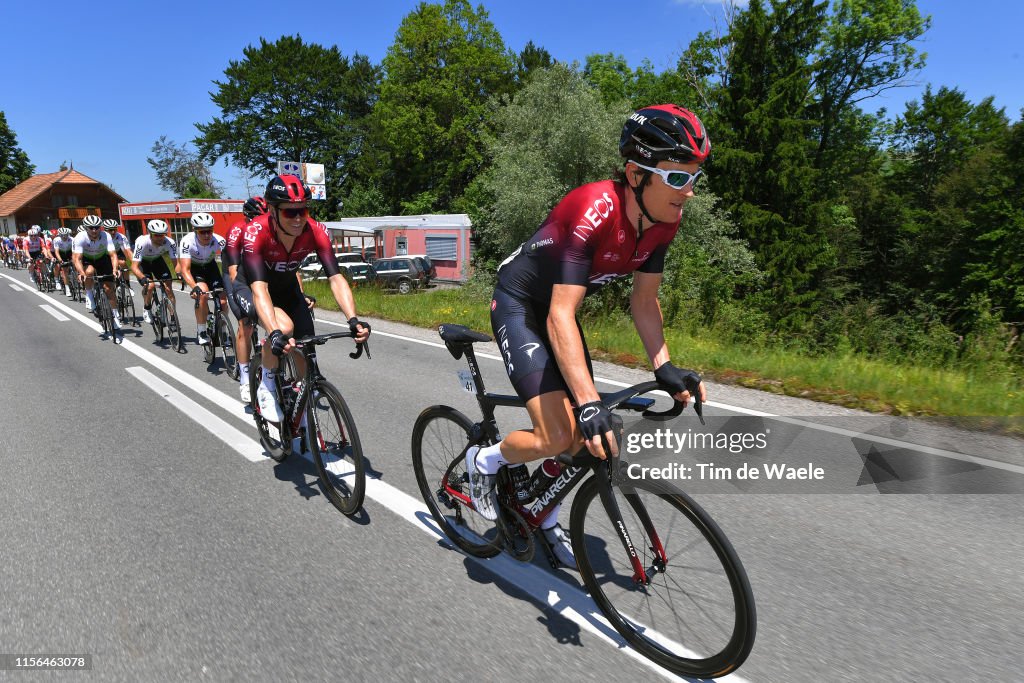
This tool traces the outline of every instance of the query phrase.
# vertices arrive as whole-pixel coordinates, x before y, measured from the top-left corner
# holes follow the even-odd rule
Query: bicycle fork
[[[606,461],[600,465],[597,473],[599,496],[615,528],[620,541],[629,558],[633,569],[633,580],[636,585],[643,586],[649,585],[653,576],[658,573],[665,573],[667,565],[667,556],[653,523],[645,507],[637,494],[623,491],[623,495],[638,517],[651,544],[650,549],[654,556],[653,565],[645,569],[626,528],[620,508],[611,485],[612,464]]]

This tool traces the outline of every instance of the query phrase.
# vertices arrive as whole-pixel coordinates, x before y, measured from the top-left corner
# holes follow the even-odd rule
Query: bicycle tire
[[[204,345],[200,345],[202,348],[204,361],[209,365],[213,364],[216,359],[217,339],[215,334],[208,334],[209,339],[209,343]]]
[[[436,523],[445,536],[463,551],[473,556],[483,558],[493,557],[501,552],[501,541],[494,522],[486,520],[459,498],[450,494],[448,488],[469,496],[468,481],[465,477],[464,453],[471,440],[474,424],[470,419],[457,410],[448,406],[437,405],[426,408],[417,418],[413,428],[411,449],[414,470],[421,494]],[[445,487],[446,476],[450,483]]]
[[[100,287],[98,290],[98,296],[96,296],[96,303],[99,319],[104,332],[108,334],[111,340],[116,344],[116,331],[114,327],[113,315],[111,307],[104,288]]]
[[[226,372],[231,379],[237,380],[239,376],[238,360],[235,348],[236,341],[235,336],[235,332],[229,318],[222,314],[217,316],[216,329],[216,342],[220,346],[222,358]]]
[[[250,404],[255,424],[262,444],[268,455],[276,461],[280,462],[287,458],[290,451],[285,449],[285,445],[280,437],[280,427],[265,419],[260,412],[257,397],[257,392],[262,378],[262,366],[259,354],[254,353],[250,363],[250,381],[251,400]]]
[[[175,351],[180,353],[183,349],[180,323],[174,307],[166,298],[162,300],[163,315],[166,322],[167,337],[171,348]]]
[[[708,514],[685,493],[666,483],[635,480],[613,485],[613,493],[628,534],[650,581],[642,586],[634,579],[633,567],[607,510],[600,498],[598,478],[592,477],[582,484],[571,509],[570,535],[579,570],[585,586],[607,620],[639,653],[675,674],[705,678],[721,677],[737,669],[751,652],[756,632],[756,614],[753,595],[746,573],[726,536]],[[657,557],[644,516],[654,529],[669,562],[658,571],[651,571]],[[691,619],[706,619],[713,622],[685,632]],[[681,615],[676,607],[690,610]]]
[[[342,513],[349,516],[355,514],[363,505],[365,493],[365,464],[359,436],[354,419],[343,397],[331,383],[321,379],[310,390],[306,407],[307,426],[306,431],[306,443],[316,465],[322,489],[330,502]]]

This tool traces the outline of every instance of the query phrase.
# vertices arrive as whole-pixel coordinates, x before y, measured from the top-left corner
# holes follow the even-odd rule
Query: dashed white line
[[[39,306],[41,308],[59,321],[66,321],[70,320],[70,319],[49,305],[44,304]]]

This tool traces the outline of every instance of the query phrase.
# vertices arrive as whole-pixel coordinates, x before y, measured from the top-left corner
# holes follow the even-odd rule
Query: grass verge
[[[1024,387],[1010,378],[979,376],[968,372],[897,364],[851,355],[836,357],[811,357],[783,350],[733,346],[712,339],[696,338],[668,328],[665,335],[677,365],[692,367],[713,380],[776,393],[806,398],[874,412],[897,415],[972,416],[996,418],[984,426],[1019,434],[1021,424],[1008,418],[1024,416]],[[385,292],[373,287],[358,287],[355,292],[359,314],[430,328],[444,322],[456,322],[490,334],[489,298],[478,291],[454,288],[423,291],[404,296]],[[608,317],[584,321],[588,345],[594,357],[634,367],[649,367],[641,344],[632,326]],[[306,289],[317,296],[321,307],[338,310],[325,282],[307,282]]]

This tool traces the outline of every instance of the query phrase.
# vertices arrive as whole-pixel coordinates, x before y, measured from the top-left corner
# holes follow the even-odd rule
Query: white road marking
[[[261,444],[226,422],[144,368],[134,366],[126,368],[127,372],[154,391],[177,409],[248,460],[258,462],[268,459],[265,455]]]
[[[59,321],[67,321],[71,319],[65,316],[49,305],[44,304],[39,306],[41,308]]]
[[[19,292],[24,291],[21,287],[15,284],[10,284],[9,286],[14,290]]]

